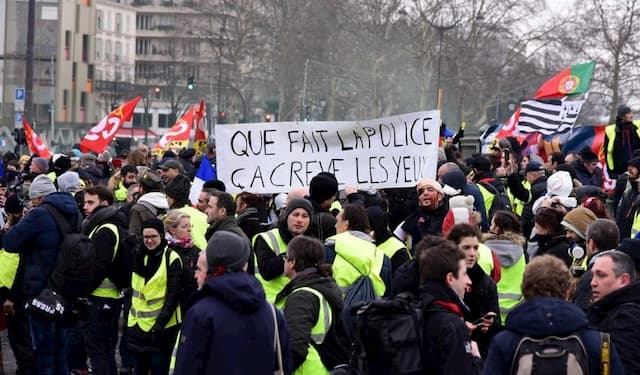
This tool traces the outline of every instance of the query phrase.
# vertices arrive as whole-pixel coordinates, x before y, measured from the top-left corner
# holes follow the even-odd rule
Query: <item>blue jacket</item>
[[[599,332],[588,328],[588,321],[584,312],[573,304],[558,298],[540,297],[530,301],[526,301],[514,308],[509,314],[506,321],[506,329],[495,336],[486,359],[483,374],[510,374],[512,362],[518,344],[523,335],[540,338],[553,335],[567,335],[577,331],[581,336],[589,359],[590,373],[599,375],[600,369],[601,340]],[[625,373],[614,345],[612,344],[610,355],[610,375],[616,375]]]
[[[56,260],[59,245],[62,239],[61,234],[53,217],[45,207],[36,207],[31,211],[4,235],[4,247],[7,252],[20,253],[25,261],[23,291],[26,298],[33,297],[39,294],[46,286]],[[42,204],[50,204],[54,206],[71,222],[75,222],[79,213],[78,207],[72,195],[68,193],[52,193],[45,197]]]
[[[195,302],[189,309],[184,319],[177,355],[174,374],[196,375],[201,374],[257,374],[272,375],[278,364],[273,345],[274,339],[274,325],[271,308],[266,300],[262,287],[255,277],[243,272],[237,272],[211,278],[194,297]],[[291,360],[288,335],[283,313],[277,310],[279,332],[282,350],[285,374],[291,374]]]

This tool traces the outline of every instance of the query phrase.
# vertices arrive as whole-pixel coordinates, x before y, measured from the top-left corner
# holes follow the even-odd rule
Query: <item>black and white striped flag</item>
[[[578,101],[552,100],[529,100],[522,103],[517,129],[521,133],[540,133],[544,135],[550,135],[569,131],[574,124],[581,110],[584,100]]]

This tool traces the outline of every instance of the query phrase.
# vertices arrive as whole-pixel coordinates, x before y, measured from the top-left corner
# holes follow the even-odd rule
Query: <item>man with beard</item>
[[[430,235],[435,235],[440,236],[442,233],[442,225],[448,210],[448,203],[443,199],[444,195],[441,184],[432,179],[424,179],[419,181],[416,187],[419,208],[406,218],[396,229],[394,233],[400,240],[405,241],[410,236],[410,246],[411,248],[421,240],[423,236]]]
[[[115,199],[118,203],[122,204],[126,203],[127,197],[128,188],[133,184],[137,182],[138,171],[136,167],[132,165],[124,165],[120,170],[119,174],[113,175],[117,183],[113,188],[113,192]]]
[[[616,222],[620,230],[620,234],[621,238],[628,238],[631,234],[632,225],[636,216],[637,209],[640,202],[638,202],[639,194],[640,164],[640,157],[636,157],[629,160],[627,170],[627,188],[624,193],[616,211]]]

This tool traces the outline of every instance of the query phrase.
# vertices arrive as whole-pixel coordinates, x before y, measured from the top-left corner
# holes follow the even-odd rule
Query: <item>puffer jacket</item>
[[[23,293],[26,298],[33,297],[39,294],[47,285],[49,277],[53,269],[62,237],[54,218],[42,205],[47,204],[54,206],[71,222],[76,222],[80,213],[73,197],[70,193],[53,193],[46,196],[41,206],[35,208],[7,232],[3,238],[5,251],[12,253],[20,253],[24,263]]]
[[[506,322],[506,329],[495,336],[486,359],[483,374],[492,375],[506,375],[511,373],[511,366],[519,341],[525,336],[536,338],[543,338],[549,336],[565,336],[575,332],[578,332],[584,344],[589,360],[590,374],[600,374],[601,341],[599,332],[589,329],[586,316],[578,307],[562,299],[549,297],[539,297],[523,303],[514,308],[509,315]],[[625,374],[614,342],[610,352],[610,375],[616,375]]]

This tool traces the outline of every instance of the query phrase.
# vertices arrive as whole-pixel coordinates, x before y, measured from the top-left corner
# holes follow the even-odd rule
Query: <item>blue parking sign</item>
[[[25,99],[25,89],[23,88],[17,88],[15,91],[15,100],[20,101],[24,101]]]

